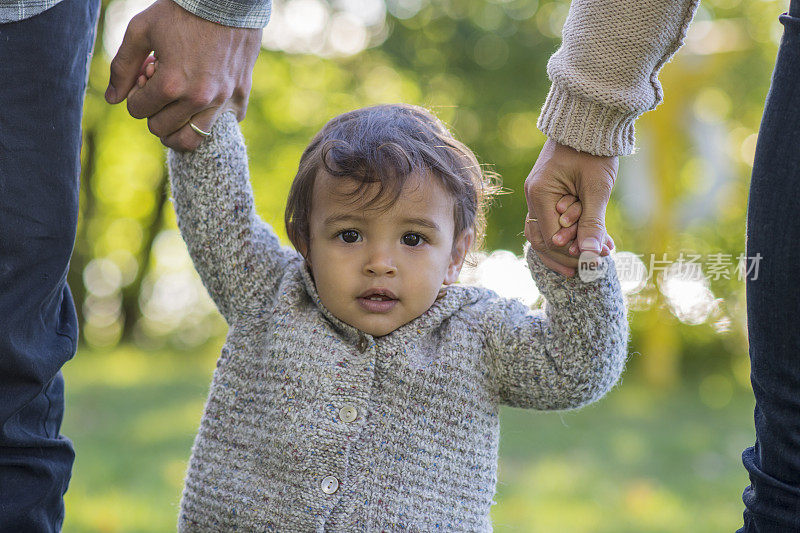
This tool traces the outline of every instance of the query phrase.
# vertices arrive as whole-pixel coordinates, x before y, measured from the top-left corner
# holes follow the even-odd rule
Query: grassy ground
[[[624,533],[629,532],[707,532],[734,531],[741,523],[741,493],[748,481],[740,460],[741,450],[752,443],[752,398],[740,390],[726,406],[711,410],[699,400],[696,386],[686,386],[679,392],[657,395],[628,380],[599,403],[577,412],[545,414],[510,408],[502,411],[499,483],[492,514],[496,532]],[[127,346],[110,352],[94,353],[84,349],[63,369],[67,382],[67,409],[62,432],[73,440],[77,455],[66,503],[65,533],[94,532],[174,532],[184,472],[216,359],[218,346],[194,354],[163,352],[145,353]]]

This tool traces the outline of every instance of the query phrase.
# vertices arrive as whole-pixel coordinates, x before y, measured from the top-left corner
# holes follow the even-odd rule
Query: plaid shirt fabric
[[[33,16],[44,11],[58,3],[61,0],[0,0],[0,23],[7,23],[22,20]]]
[[[271,0],[174,0],[178,5],[204,19],[228,26],[247,28],[262,28],[266,26],[269,20],[271,9]],[[0,24],[22,20],[40,13],[60,2],[62,0],[0,0]]]

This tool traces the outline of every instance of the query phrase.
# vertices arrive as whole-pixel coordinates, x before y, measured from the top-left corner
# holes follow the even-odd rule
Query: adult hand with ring
[[[134,94],[137,90],[142,89],[146,86],[149,80],[154,76],[158,66],[158,62],[155,56],[149,56],[143,64],[138,77],[136,86],[128,93],[128,97]],[[188,124],[191,129],[203,138],[211,136],[212,134],[209,126],[209,131],[206,131],[197,126],[191,119]]]
[[[156,0],[152,5],[133,18],[129,24],[119,50],[112,61],[109,86],[106,92],[106,100],[113,105],[127,99],[128,112],[135,118],[148,118],[148,129],[165,145],[178,151],[193,150],[200,144],[220,114],[227,110],[235,111],[239,121],[245,117],[252,80],[252,70],[261,45],[262,28],[238,28],[226,26],[199,17],[181,7],[172,0]],[[141,67],[152,50],[158,60],[158,71],[144,87],[137,87],[136,82]]]
[[[568,277],[574,277],[579,263],[578,255],[582,252],[590,251],[598,255],[606,255],[606,249],[613,249],[613,241],[608,238],[605,229],[605,211],[618,169],[618,158],[598,156],[582,152],[548,139],[525,183],[525,193],[528,206],[528,214],[525,226],[525,235],[546,266]],[[597,243],[591,242],[592,237]]]
[[[581,215],[582,211],[582,204],[577,198],[571,195],[564,195],[556,205],[556,211],[562,215],[558,219],[561,227],[556,233],[553,238],[553,242],[565,242],[569,244],[568,252],[570,256],[578,256],[580,252],[575,241],[578,226],[577,221]],[[603,256],[609,255],[615,246],[614,242],[611,236],[606,233],[600,255]],[[537,236],[537,232],[533,231],[529,233],[526,231],[526,236],[531,235],[535,242],[532,241],[532,247],[536,250],[544,247],[544,242]],[[526,219],[526,230],[528,229],[528,224],[535,224],[539,222],[538,218],[528,216]],[[572,263],[566,265],[562,263],[563,266],[570,268]],[[570,277],[567,273],[561,272]]]

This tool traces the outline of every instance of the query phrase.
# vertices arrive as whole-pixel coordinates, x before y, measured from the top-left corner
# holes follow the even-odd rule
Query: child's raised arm
[[[591,282],[584,282],[578,276],[568,278],[547,268],[532,249],[526,244],[526,257],[536,284],[546,300],[545,310],[532,310],[517,299],[498,298],[490,303],[485,322],[489,355],[496,370],[501,403],[517,407],[553,410],[576,408],[599,399],[615,384],[623,370],[627,353],[628,326],[625,306],[614,263],[610,256],[599,257],[606,265],[605,275]]]
[[[227,322],[231,324],[243,313],[264,308],[272,298],[282,274],[291,260],[299,258],[299,254],[288,247],[282,247],[271,227],[260,219],[255,211],[249,176],[246,148],[235,115],[227,111],[219,117],[213,128],[212,133],[195,151],[180,153],[169,149],[168,166],[178,225],[195,267],[210,295]]]

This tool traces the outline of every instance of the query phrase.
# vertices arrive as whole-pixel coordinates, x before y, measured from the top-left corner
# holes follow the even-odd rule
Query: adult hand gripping
[[[568,277],[573,277],[579,264],[578,254],[585,252],[606,255],[608,245],[614,246],[605,230],[605,212],[618,171],[618,158],[598,156],[582,152],[548,139],[525,182],[525,192],[528,208],[525,235],[546,266]],[[577,226],[564,229],[559,221],[561,214],[556,206],[565,194],[575,196],[583,204]]]
[[[190,122],[204,132],[210,131],[219,114],[226,110],[234,110],[239,121],[245,117],[252,81],[252,70],[261,45],[262,29],[229,27],[203,19],[186,10],[171,0],[156,0],[151,6],[134,17],[130,22],[119,50],[111,63],[110,81],[105,96],[108,103],[117,104],[126,99],[129,113],[135,118],[148,118],[148,129],[165,145],[178,151],[194,150],[204,138],[190,126]],[[135,86],[142,67],[152,50],[160,65],[153,78],[142,89]]]

